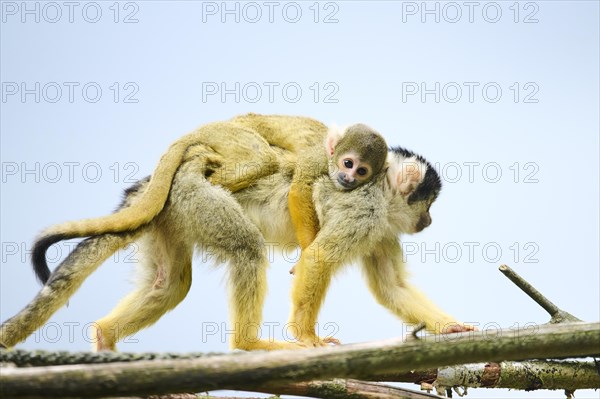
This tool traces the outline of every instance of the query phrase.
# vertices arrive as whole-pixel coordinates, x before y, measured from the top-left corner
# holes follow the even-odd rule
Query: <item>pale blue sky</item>
[[[22,2],[2,2],[1,47],[1,155],[2,159],[0,320],[5,320],[23,307],[39,289],[30,267],[28,250],[37,232],[54,223],[110,213],[131,181],[148,175],[169,143],[199,125],[248,112],[298,114],[340,124],[364,122],[379,130],[391,144],[414,149],[439,167],[445,186],[432,210],[433,224],[421,234],[403,237],[412,280],[449,313],[484,328],[546,322],[549,317],[496,270],[506,262],[561,307],[584,320],[600,320],[599,221],[599,3],[595,1],[478,2],[471,11],[464,3],[428,2],[432,14],[423,13],[422,2],[276,2],[270,23],[268,7],[263,3],[228,2],[234,14],[223,13],[221,2],[122,2],[117,9],[112,2],[80,3],[71,11],[59,1],[59,8],[34,2],[26,3],[32,13],[22,12]],[[227,351],[226,339],[207,333],[227,320],[223,272],[196,260],[193,286],[185,301],[156,324],[118,347],[123,351]],[[105,315],[130,289],[136,254],[126,251],[100,268],[47,326],[20,346],[26,348],[86,350],[85,325]],[[320,323],[336,322],[337,337],[347,343],[394,337],[402,334],[404,325],[374,301],[356,268],[349,268],[335,279],[321,314]],[[277,256],[269,273],[270,292],[265,309],[265,321],[284,324],[288,316],[291,260]],[[469,398],[565,397],[561,392],[515,392],[472,390]],[[63,255],[72,247],[62,243],[51,256]],[[576,397],[597,397],[597,392],[581,391]]]

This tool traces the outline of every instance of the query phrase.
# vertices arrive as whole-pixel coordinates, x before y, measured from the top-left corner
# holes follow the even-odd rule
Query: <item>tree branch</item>
[[[392,373],[381,375],[366,375],[361,378],[370,381],[378,381],[399,382],[420,384],[424,383],[433,384],[438,378],[438,383],[448,386],[462,386],[472,388],[505,388],[526,390],[537,389],[593,389],[600,388],[600,371],[594,361],[530,361],[520,362],[484,363],[444,367],[437,369],[421,370],[399,373]],[[183,354],[169,353],[67,352],[27,351],[18,349],[9,351],[0,351],[0,363],[10,363],[20,367],[78,364],[108,363],[160,359],[191,359],[208,357],[203,353],[187,353]],[[341,383],[350,384],[344,381],[352,381],[353,385],[361,382],[356,380],[337,380],[315,381],[277,385],[267,383],[251,389],[258,392],[306,396],[311,389],[318,392],[327,392],[326,386],[336,385],[339,392]],[[308,396],[321,397],[319,393]]]
[[[405,342],[400,339],[309,350],[235,354],[183,360],[146,360],[130,363],[55,366],[19,369],[3,367],[0,371],[0,394],[9,397],[37,396],[42,397],[84,396],[89,397],[209,391],[219,389],[247,390],[262,384],[286,384],[314,379],[357,378],[467,363],[486,361],[490,359],[515,360],[556,357],[596,356],[600,350],[600,322],[540,326],[536,332],[530,329],[510,330],[490,330],[457,334],[427,336],[419,340],[411,339]]]

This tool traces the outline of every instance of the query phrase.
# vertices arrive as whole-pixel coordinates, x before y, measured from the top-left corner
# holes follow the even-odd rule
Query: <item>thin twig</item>
[[[412,333],[412,337],[415,339],[419,339],[418,334],[420,332],[426,329],[426,324],[423,322],[422,322],[417,325]]]
[[[582,321],[569,313],[560,309],[553,303],[507,265],[502,265],[498,268],[503,274],[523,291],[539,305],[550,314],[551,318],[550,323],[574,322],[578,322]]]
[[[313,381],[296,383],[280,384],[264,384],[252,390],[267,393],[272,393],[328,399],[344,399],[348,398],[357,399],[370,399],[374,398],[383,399],[432,399],[439,398],[437,395],[389,385],[376,382],[364,381],[349,379],[335,379],[326,381]]]

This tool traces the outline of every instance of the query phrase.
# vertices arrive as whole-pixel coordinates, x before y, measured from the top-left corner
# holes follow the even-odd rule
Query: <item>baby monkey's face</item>
[[[369,181],[373,175],[373,168],[370,163],[366,161],[362,161],[358,155],[352,152],[342,154],[337,158],[337,162],[331,164],[330,171],[330,177],[336,187],[341,190],[351,190]]]

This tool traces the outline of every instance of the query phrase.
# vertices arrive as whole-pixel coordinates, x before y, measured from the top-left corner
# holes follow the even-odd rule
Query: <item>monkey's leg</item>
[[[272,146],[276,146],[291,152],[296,153],[306,148],[322,143],[329,128],[320,122],[310,118],[294,116],[274,115],[264,115],[249,113],[249,114],[237,116],[230,121],[255,130],[261,136]]]
[[[303,252],[314,239],[318,231],[318,219],[315,212],[312,200],[312,189],[309,195],[302,189],[306,187],[295,181],[291,184],[288,196],[288,207],[295,232],[296,237]],[[288,272],[293,275],[296,273],[296,264]]]
[[[293,180],[288,195],[288,208],[297,239],[303,252],[314,241],[319,231],[319,221],[316,212],[313,200],[313,185],[319,174],[318,161],[315,156],[302,157],[295,170]],[[293,266],[288,273],[295,274],[296,266]]]
[[[243,237],[247,232],[238,227],[237,234],[245,242],[247,247],[230,253],[230,262],[228,276],[230,318],[234,331],[234,335],[230,342],[231,349],[254,350],[296,349],[303,347],[294,342],[277,341],[270,337],[261,339],[259,335],[261,330],[262,312],[267,286],[266,270],[268,263],[262,238],[253,231],[254,244],[249,236]]]
[[[422,292],[408,282],[407,275],[402,259],[401,249],[398,240],[388,240],[381,243],[373,253],[363,258],[364,272],[370,289],[379,303],[407,322],[416,324],[424,322],[427,330],[436,333],[447,333],[473,330],[472,326],[464,325],[443,311],[426,297]]]
[[[338,340],[331,337],[322,339],[317,336],[315,329],[319,311],[324,301],[326,292],[329,286],[335,267],[341,265],[341,255],[335,248],[328,248],[321,244],[322,240],[317,239],[302,253],[299,261],[295,266],[296,273],[292,287],[292,309],[290,319],[290,327],[293,333],[300,343],[305,346],[325,346],[329,343],[339,344]]]
[[[232,123],[225,123],[212,128],[208,127],[206,133],[203,138],[206,145],[201,146],[206,153],[206,168],[203,174],[213,185],[219,185],[228,189],[233,192],[239,191],[252,185],[259,179],[274,174],[279,168],[278,160],[275,153],[268,143],[254,131],[244,127],[239,127]],[[188,150],[188,156],[193,155]]]
[[[24,340],[37,329],[43,325],[56,311],[66,304],[68,300],[76,291],[87,277],[101,264],[115,252],[135,239],[136,233],[129,234],[107,234],[87,239],[81,242],[77,246],[51,275],[48,281],[32,301],[22,310],[17,314],[3,323],[0,327],[0,344],[6,347],[11,347]]]
[[[159,232],[152,235],[144,237],[147,241],[140,243],[141,253],[150,255],[145,263],[141,265],[142,276],[137,289],[126,297],[106,316],[94,323],[93,350],[115,350],[116,342],[144,328],[153,324],[168,311],[172,309],[184,299],[188,292],[191,285],[191,261],[193,248],[180,242],[174,242],[165,238]]]
[[[230,194],[213,186],[207,197],[213,205],[210,212],[204,211],[200,217],[198,229],[202,232],[200,239],[203,246],[209,248],[221,257],[228,260],[228,289],[230,312],[230,318],[234,332],[230,342],[230,347],[245,350],[267,350],[300,348],[298,344],[291,342],[276,341],[271,337],[267,339],[261,339],[260,334],[264,301],[267,289],[267,280],[266,271],[269,264],[263,236],[258,229],[246,216],[237,202],[232,198]]]
[[[290,349],[297,346],[291,343],[276,341],[271,336],[266,339],[260,337],[262,313],[267,286],[266,270],[268,265],[267,259],[264,253],[264,244],[259,240],[255,240],[255,244],[248,245],[252,242],[247,235],[243,239],[249,247],[231,253],[229,257],[228,287],[230,318],[235,335],[231,338],[230,345],[231,349],[258,350]],[[245,232],[237,230],[243,236]]]
[[[247,350],[262,349],[267,350],[298,347],[297,343],[291,343],[260,339],[259,335],[262,318],[262,312],[267,286],[266,271],[268,264],[267,253],[263,237],[259,230],[244,213],[239,203],[235,200],[230,192],[213,185],[190,172],[194,164],[183,165],[174,183],[167,218],[171,224],[179,226],[185,225],[187,230],[183,235],[187,235],[205,251],[214,253],[218,258],[228,261],[228,279],[230,315],[234,333],[230,343],[230,347]]]

